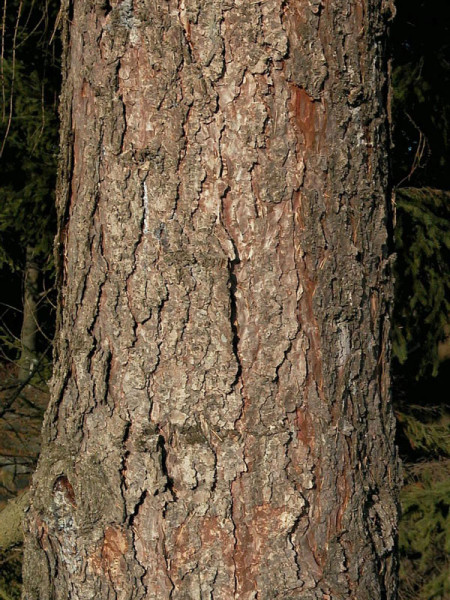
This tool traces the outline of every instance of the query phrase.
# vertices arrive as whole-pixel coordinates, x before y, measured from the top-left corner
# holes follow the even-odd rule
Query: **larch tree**
[[[230,599],[389,600],[396,598],[396,492],[399,480],[390,397],[391,211],[387,152],[388,88],[385,37],[393,6],[382,0],[65,0],[62,10],[64,44],[60,175],[58,193],[60,302],[51,402],[44,421],[43,446],[26,521],[24,596],[26,600]]]

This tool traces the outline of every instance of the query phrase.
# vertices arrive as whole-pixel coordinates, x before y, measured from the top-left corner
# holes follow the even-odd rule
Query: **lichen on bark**
[[[389,185],[386,158],[385,63],[382,37],[387,25],[375,0],[245,2],[218,0],[74,2],[66,26],[61,172],[59,188],[61,304],[52,397],[44,428],[44,447],[34,481],[25,557],[25,598],[271,599],[394,599],[397,465],[389,391]]]

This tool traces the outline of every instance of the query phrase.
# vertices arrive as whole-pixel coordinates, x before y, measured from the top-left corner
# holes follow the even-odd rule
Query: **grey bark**
[[[59,194],[60,309],[51,400],[44,424],[42,453],[34,480],[25,544],[24,599],[217,599],[393,600],[395,596],[396,494],[399,480],[389,380],[389,335],[392,292],[389,237],[390,209],[387,145],[385,36],[390,5],[378,0],[228,0],[110,1],[76,0],[65,7],[65,79],[62,100],[62,152]]]
[[[19,380],[24,381],[29,378],[34,369],[36,362],[36,341],[38,329],[38,291],[39,269],[34,256],[34,250],[29,245],[26,249],[26,257],[24,273],[23,314],[21,333],[21,355],[19,361]]]

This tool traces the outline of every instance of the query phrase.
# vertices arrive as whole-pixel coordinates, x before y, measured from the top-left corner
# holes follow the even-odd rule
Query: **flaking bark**
[[[59,192],[60,233],[57,249],[62,290],[51,401],[45,420],[43,449],[34,483],[25,550],[25,599],[217,599],[394,600],[397,466],[389,387],[389,318],[391,297],[386,112],[385,15],[379,0],[267,0],[253,3],[234,0],[114,0],[73,0],[65,13],[65,80],[62,98],[62,152]]]

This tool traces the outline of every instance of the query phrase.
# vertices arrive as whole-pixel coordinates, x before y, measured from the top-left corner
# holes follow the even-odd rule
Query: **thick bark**
[[[36,341],[38,329],[38,317],[37,313],[38,301],[38,291],[39,269],[34,256],[34,250],[29,245],[26,249],[26,258],[24,276],[23,315],[21,333],[21,355],[19,361],[19,381],[25,381],[33,371],[36,363]]]
[[[390,216],[386,153],[386,81],[383,42],[388,15],[381,0],[224,0],[73,1],[66,15],[66,78],[62,100],[62,158],[59,197],[62,293],[52,397],[44,427],[44,441],[27,522],[24,599],[34,599],[310,599],[394,599],[397,466],[389,388],[389,306],[392,294],[388,236]]]

